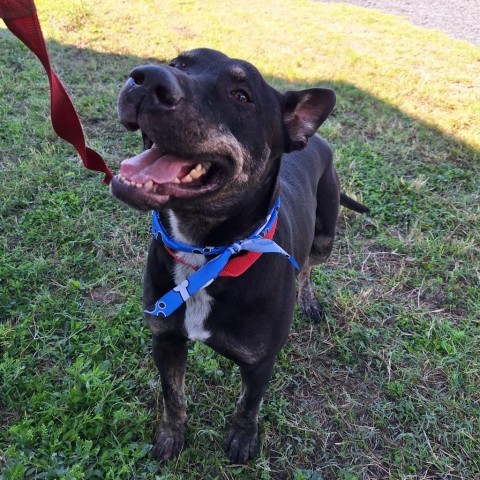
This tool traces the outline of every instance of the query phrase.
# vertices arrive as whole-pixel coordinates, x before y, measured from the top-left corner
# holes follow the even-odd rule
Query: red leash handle
[[[72,144],[79,154],[85,167],[105,174],[103,181],[108,185],[114,176],[103,159],[98,153],[86,146],[84,133],[77,113],[63,85],[51,67],[46,47],[33,0],[0,0],[0,14],[9,30],[16,36],[38,57],[45,69],[49,79],[51,104],[51,119],[53,127],[58,136]]]

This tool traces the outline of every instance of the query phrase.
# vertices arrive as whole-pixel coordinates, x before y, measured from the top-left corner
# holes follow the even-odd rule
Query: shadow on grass
[[[474,455],[478,446],[468,444],[468,436],[456,446],[452,439],[459,427],[468,430],[468,414],[463,415],[456,391],[442,400],[435,397],[437,385],[431,386],[414,365],[416,344],[398,344],[397,322],[407,307],[423,326],[425,309],[437,310],[437,321],[458,327],[474,314],[475,266],[467,265],[458,271],[458,263],[470,259],[469,241],[475,238],[478,219],[473,199],[478,199],[479,153],[351,85],[318,80],[318,84],[291,84],[272,76],[266,80],[280,90],[325,86],[335,89],[338,101],[336,109],[319,132],[333,145],[343,190],[362,199],[373,210],[372,218],[342,215],[337,250],[332,259],[331,279],[321,270],[317,293],[327,297],[328,324],[316,329],[296,319],[291,340],[281,355],[263,410],[262,426],[266,439],[260,459],[244,469],[228,467],[221,457],[219,436],[237,393],[235,378],[228,363],[200,349],[190,361],[192,380],[203,388],[188,385],[191,422],[188,447],[178,464],[168,466],[182,476],[198,470],[198,475],[233,475],[238,478],[380,478],[416,474],[431,478],[448,473],[472,475],[479,472]],[[109,441],[111,422],[129,422],[115,410],[98,420],[102,427],[76,425],[75,408],[62,421],[75,424],[76,433],[62,444],[45,433],[28,433],[32,418],[39,417],[38,431],[52,428],[56,413],[44,419],[41,404],[31,400],[37,393],[36,376],[50,371],[51,402],[62,393],[62,377],[75,376],[75,356],[67,349],[64,357],[50,359],[55,354],[34,349],[30,322],[49,323],[49,311],[60,312],[65,306],[59,298],[72,295],[80,307],[68,313],[69,318],[90,313],[86,328],[93,328],[95,315],[110,315],[126,323],[128,315],[139,318],[139,310],[118,311],[125,295],[115,290],[115,274],[103,286],[104,271],[120,271],[128,259],[117,231],[135,230],[127,248],[133,250],[143,218],[110,200],[98,174],[87,173],[76,163],[76,155],[52,133],[48,120],[46,78],[39,64],[6,32],[0,31],[2,46],[0,85],[10,100],[0,108],[0,168],[5,172],[0,184],[5,194],[1,211],[2,229],[6,232],[0,267],[0,317],[6,320],[4,360],[3,424],[10,433],[3,437],[1,448],[9,462],[9,473],[23,463],[25,476],[77,467],[100,477],[116,468],[115,460],[99,462],[102,452],[116,444],[126,459],[127,473],[118,471],[115,478],[141,478],[170,471],[146,459],[160,396],[155,386],[155,397],[144,379],[156,377],[152,364],[142,364],[144,378],[125,370],[114,373],[131,384],[145,415],[133,433],[118,444],[115,435]],[[48,42],[53,65],[73,99],[86,130],[88,144],[105,156],[114,172],[120,160],[140,149],[139,135],[124,132],[116,118],[116,96],[131,69],[140,64],[156,63],[160,60],[90,51]],[[82,350],[96,365],[121,355],[125,345],[89,351],[84,340],[73,340],[69,331],[62,332],[65,317],[44,330],[53,343],[68,339],[70,348]],[[60,246],[74,241],[63,232],[64,217],[82,218],[82,228],[91,233],[97,251],[75,244],[75,256]],[[138,293],[142,260],[126,265],[137,272],[132,277],[119,275],[126,291]],[[392,388],[390,369],[381,358],[387,350],[398,356],[397,387]],[[145,330],[128,346],[140,359],[146,357]],[[442,421],[418,430],[415,426],[429,417],[427,398]],[[417,357],[443,366],[445,355],[427,349]],[[85,447],[72,446],[72,438],[97,442],[100,452]],[[402,261],[374,257],[384,250],[400,257]],[[64,454],[63,460],[52,460],[52,445]],[[122,412],[123,397],[113,395],[113,404]],[[101,255],[103,265],[93,265],[88,257]],[[391,278],[397,278],[403,288],[392,290]],[[86,287],[67,282],[82,277]],[[410,377],[427,390],[416,391]],[[451,381],[445,377],[438,385],[447,388]],[[448,271],[458,272],[453,279],[445,279]],[[467,399],[472,386],[464,379]],[[98,285],[118,296],[100,293]],[[410,390],[410,408],[403,390]],[[44,303],[53,302],[50,310],[43,310]],[[373,264],[365,264],[370,256],[377,258]],[[133,333],[119,331],[119,339]],[[23,382],[14,383],[23,371]]]

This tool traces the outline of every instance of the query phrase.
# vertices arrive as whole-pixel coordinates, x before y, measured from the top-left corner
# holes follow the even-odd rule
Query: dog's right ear
[[[312,88],[299,91],[288,91],[281,95],[281,103],[284,126],[286,135],[285,142],[285,150],[287,153],[295,150],[301,150],[306,146],[309,138],[314,135],[320,126],[325,120],[334,108],[336,100],[335,92],[331,89],[319,88]]]

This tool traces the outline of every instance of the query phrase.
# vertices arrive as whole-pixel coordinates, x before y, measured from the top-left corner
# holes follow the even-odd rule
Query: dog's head
[[[166,66],[144,66],[134,69],[119,95],[118,106],[121,123],[130,130],[141,129],[145,151],[121,163],[120,172],[110,185],[113,195],[133,207],[141,210],[208,205],[214,203],[228,203],[228,199],[259,188],[276,179],[281,154],[303,148],[334,107],[336,94],[331,90],[318,88],[280,93],[268,85],[255,67],[248,62],[230,58],[219,52],[207,49],[198,49],[180,54]]]

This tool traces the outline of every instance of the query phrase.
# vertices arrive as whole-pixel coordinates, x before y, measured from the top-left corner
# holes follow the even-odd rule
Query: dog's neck
[[[235,241],[245,238],[264,222],[266,217],[273,206],[278,196],[278,182],[276,177],[269,179],[253,192],[246,194],[233,204],[227,207],[218,208],[213,201],[211,207],[199,208],[194,210],[174,209],[169,210],[166,215],[162,215],[162,220],[167,220],[170,227],[170,232],[174,238],[185,243],[207,246],[217,246],[229,244]]]

